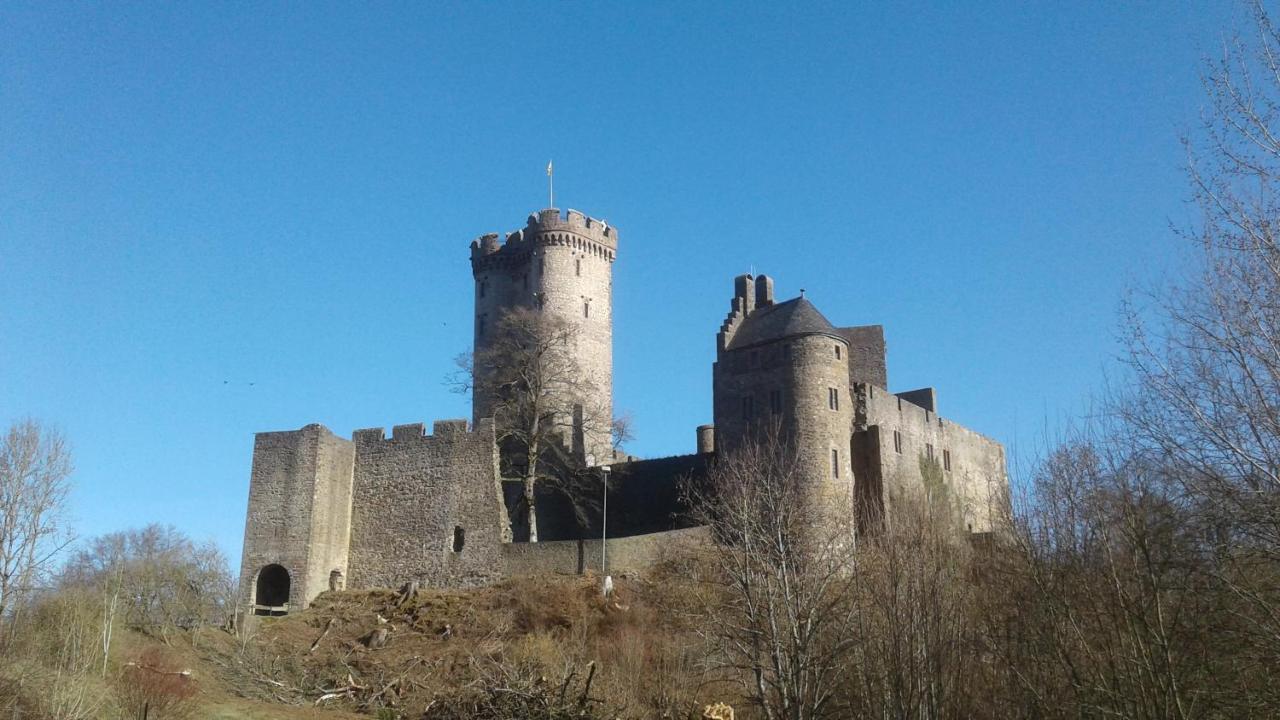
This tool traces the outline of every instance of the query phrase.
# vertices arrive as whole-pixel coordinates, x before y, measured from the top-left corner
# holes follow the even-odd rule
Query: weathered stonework
[[[866,433],[865,482],[881,490],[876,498],[885,517],[892,518],[892,505],[907,493],[924,491],[944,497],[952,504],[963,527],[971,533],[996,531],[1000,511],[1008,503],[1008,486],[1004,448],[995,441],[939,416],[932,407],[936,400],[931,388],[927,394],[911,393],[916,399],[927,397],[930,407],[922,407],[901,396],[869,384],[857,384],[854,388],[858,406],[858,433]]]
[[[680,499],[679,479],[702,476],[718,455],[734,450],[761,428],[775,423],[795,440],[800,470],[831,517],[857,515],[861,530],[871,532],[910,493],[927,493],[951,502],[958,523],[973,533],[994,531],[1007,496],[1004,450],[997,442],[936,416],[936,395],[931,388],[893,394],[888,391],[883,328],[876,326],[836,328],[804,297],[776,303],[772,278],[743,275],[735,279],[730,311],[718,333],[712,385],[714,424],[697,427],[697,454],[642,461],[615,459],[609,490],[607,571],[641,571],[674,550],[708,542],[704,528],[691,528]],[[490,398],[475,395],[472,420],[438,421],[429,435],[423,423],[394,426],[389,439],[381,428],[356,431],[348,442],[319,425],[256,435],[241,571],[241,606],[247,613],[274,614],[304,607],[325,589],[394,586],[414,580],[427,587],[469,587],[520,574],[599,571],[603,523],[598,510],[583,519],[551,491],[539,489],[538,520],[547,542],[513,543]],[[617,253],[617,230],[577,212],[548,209],[529,216],[526,227],[504,238],[487,234],[470,245],[476,289],[475,348],[484,349],[489,328],[506,309],[524,306],[559,316],[579,327],[578,361],[591,382],[591,396],[572,400],[612,416],[612,265]],[[604,425],[585,436],[583,452],[615,458]]]
[[[730,450],[763,427],[776,422],[795,443],[804,476],[813,478],[815,494],[829,505],[857,514],[864,532],[882,518],[892,518],[893,503],[911,492],[943,497],[955,508],[957,519],[970,533],[994,531],[997,512],[1007,501],[1007,475],[1002,445],[936,415],[936,394],[931,387],[893,395],[882,387],[887,378],[882,327],[876,326],[835,328],[803,297],[775,304],[770,279],[745,275],[737,278],[730,311],[717,338],[717,360],[712,367],[716,450]]]
[[[316,423],[295,431],[261,433],[256,435],[240,582],[245,605],[265,604],[274,607],[303,607],[327,587],[333,569],[346,574],[348,563],[348,539],[350,534],[354,446]],[[259,602],[259,575],[263,569],[273,564],[283,567],[291,581],[284,587],[286,602]],[[263,595],[270,594],[271,588],[264,584]]]
[[[422,424],[396,426],[388,439],[381,428],[355,431],[356,462],[351,537],[351,586],[358,587],[392,586],[415,579],[425,586],[474,586],[502,578],[500,548],[507,537],[492,419],[482,419],[474,431],[468,431],[466,420],[437,422],[429,436]]]
[[[557,316],[577,329],[575,354],[589,397],[572,398],[565,406],[582,405],[591,421],[584,430],[584,453],[607,458],[612,450],[609,423],[612,419],[612,267],[617,251],[617,229],[572,209],[562,217],[559,210],[551,208],[529,216],[525,228],[508,234],[502,243],[496,233],[483,236],[471,244],[471,258],[475,287],[475,351],[482,351],[493,336],[491,331],[503,313],[515,307],[538,308],[545,314]],[[492,416],[492,401],[478,389],[473,396],[473,421]]]

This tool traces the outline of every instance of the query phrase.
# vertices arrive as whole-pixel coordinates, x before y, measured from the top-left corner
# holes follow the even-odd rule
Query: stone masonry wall
[[[336,570],[345,577],[349,574],[348,559],[351,524],[352,493],[355,447],[353,443],[326,431],[317,436],[315,495],[312,506],[310,545],[307,567],[307,587],[309,594],[304,601],[308,603],[321,591],[328,589],[330,574]]]
[[[502,502],[493,421],[484,419],[474,431],[467,431],[465,420],[437,422],[429,436],[422,424],[396,426],[388,440],[381,428],[355,432],[354,498],[350,549],[351,587],[392,587],[415,579],[430,587],[471,587],[502,578],[501,547],[508,527]],[[462,529],[462,550],[454,551],[455,529]]]
[[[260,570],[271,563],[283,566],[290,576],[289,606],[300,609],[328,587],[329,571],[346,567],[347,530],[349,526],[354,445],[315,423],[299,430],[256,434],[255,439],[240,581],[242,607],[254,604],[256,579]]]
[[[854,387],[859,402],[858,423],[869,428],[877,428],[879,456],[870,461],[870,470],[878,474],[883,486],[886,509],[892,518],[892,503],[905,493],[922,491],[926,484],[926,473],[939,473],[950,499],[955,505],[962,527],[972,532],[989,532],[995,529],[1003,504],[1007,501],[1008,481],[1003,447],[997,442],[873,385],[861,384]]]
[[[793,396],[790,400],[795,421],[798,460],[804,468],[806,475],[821,481],[821,496],[832,513],[851,515],[853,478],[850,451],[850,439],[855,406],[847,385],[849,372],[847,344],[843,340],[824,335],[808,335],[790,339]]]
[[[535,575],[546,573],[579,574],[588,571],[601,572],[601,539],[577,541],[573,540],[530,543],[514,543],[503,546],[506,573],[511,577]],[[608,540],[606,563],[608,573],[616,575],[642,572],[680,553],[695,551],[711,541],[706,527],[695,527]]]
[[[805,477],[812,478],[817,496],[835,512],[851,512],[853,479],[850,440],[855,406],[848,387],[848,345],[843,339],[818,334],[793,337],[744,349],[722,351],[713,368],[713,393],[717,451],[731,451],[754,431],[776,421],[795,439],[797,458]],[[746,418],[745,398],[751,398],[751,419]],[[831,390],[836,394],[833,408]]]
[[[617,251],[617,229],[570,209],[563,217],[554,207],[530,216],[526,227],[499,242],[497,235],[484,236],[472,244],[472,266],[476,285],[475,350],[482,350],[499,316],[512,307],[537,307],[579,328],[575,357],[591,390],[590,396],[574,399],[594,421],[586,428],[585,451],[603,459],[611,455],[610,423],[612,419],[612,267]],[[490,399],[476,395],[473,399],[473,422],[492,415]]]
[[[839,333],[848,341],[850,358],[849,367],[850,372],[849,381],[850,385],[861,382],[869,383],[881,387],[888,387],[887,373],[886,350],[883,327],[878,325],[837,328]]]

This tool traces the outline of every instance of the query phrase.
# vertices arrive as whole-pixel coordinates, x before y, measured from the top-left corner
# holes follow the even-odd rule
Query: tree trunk
[[[525,477],[523,485],[524,490],[525,506],[529,531],[528,542],[538,542],[536,512],[534,494],[534,478],[531,473]]]
[[[529,444],[526,453],[526,463],[523,487],[529,534],[529,542],[537,542],[537,522],[535,500],[536,469],[538,458],[538,444],[536,441]]]

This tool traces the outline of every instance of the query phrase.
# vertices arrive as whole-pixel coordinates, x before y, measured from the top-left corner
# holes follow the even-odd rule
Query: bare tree
[[[42,577],[48,573],[56,555],[70,543],[71,538],[63,518],[72,467],[70,452],[64,437],[57,431],[43,426],[32,418],[13,423],[0,441],[0,618],[8,618]]]
[[[894,503],[890,518],[858,542],[859,581],[854,590],[857,600],[855,631],[861,642],[849,671],[856,691],[848,693],[858,716],[891,718],[966,718],[978,716],[974,706],[980,702],[977,679],[983,666],[972,623],[979,594],[970,576],[971,554],[950,499],[936,487],[908,491]]]
[[[1103,438],[1080,436],[1048,455],[1033,477],[1035,508],[1016,525],[1000,586],[1010,590],[1009,625],[995,643],[1008,668],[1023,685],[1035,714],[1055,714],[1068,707],[1107,716],[1134,718],[1188,718],[1236,715],[1248,705],[1237,683],[1258,670],[1240,673],[1235,647],[1223,640],[1237,622],[1208,583],[1197,509],[1180,490],[1179,465],[1149,454],[1129,439],[1124,427],[1111,427]]]
[[[610,426],[611,447],[615,457],[623,453],[623,449],[626,444],[635,439],[634,430],[635,422],[631,413],[627,411],[613,419]]]
[[[523,501],[520,513],[527,521],[530,542],[537,542],[536,490],[540,483],[559,491],[570,501],[580,518],[585,516],[597,493],[581,491],[583,440],[601,430],[610,432],[613,419],[593,401],[599,394],[577,359],[581,328],[561,318],[526,308],[513,308],[498,319],[491,338],[482,351],[458,358],[459,372],[452,383],[459,392],[475,391],[478,403],[482,398],[495,420],[505,471],[521,476]]]
[[[1209,62],[1202,80],[1209,100],[1201,132],[1187,141],[1190,177],[1200,217],[1194,228],[1184,233],[1197,250],[1193,270],[1184,281],[1152,294],[1152,309],[1131,302],[1128,308],[1128,363],[1136,377],[1136,388],[1114,404],[1148,452],[1170,458],[1186,470],[1177,475],[1187,503],[1197,508],[1197,522],[1208,528],[1219,559],[1207,569],[1252,619],[1254,629],[1238,639],[1258,663],[1280,664],[1280,236],[1280,37],[1261,2],[1253,2],[1251,27],[1226,41],[1220,58]]]
[[[835,716],[840,681],[854,649],[856,567],[851,512],[827,513],[819,486],[827,478],[802,475],[790,441],[777,431],[765,433],[719,459],[709,472],[705,485],[689,487],[689,501],[696,519],[709,526],[715,539],[709,580],[719,587],[705,611],[702,633],[721,653],[711,661],[739,683],[769,719],[803,720]]]
[[[121,610],[126,626],[164,636],[172,629],[218,624],[225,619],[233,597],[233,582],[224,556],[213,543],[198,544],[172,527],[153,524],[140,529],[107,534],[96,538],[72,556],[62,571],[58,584],[61,589],[79,589],[102,593],[106,607]],[[110,626],[104,627],[103,644],[109,646]]]

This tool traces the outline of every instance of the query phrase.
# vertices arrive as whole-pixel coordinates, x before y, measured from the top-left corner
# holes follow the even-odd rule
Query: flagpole
[[[549,180],[549,208],[554,208],[554,185],[553,166],[552,161],[549,161],[547,168],[547,173]]]

